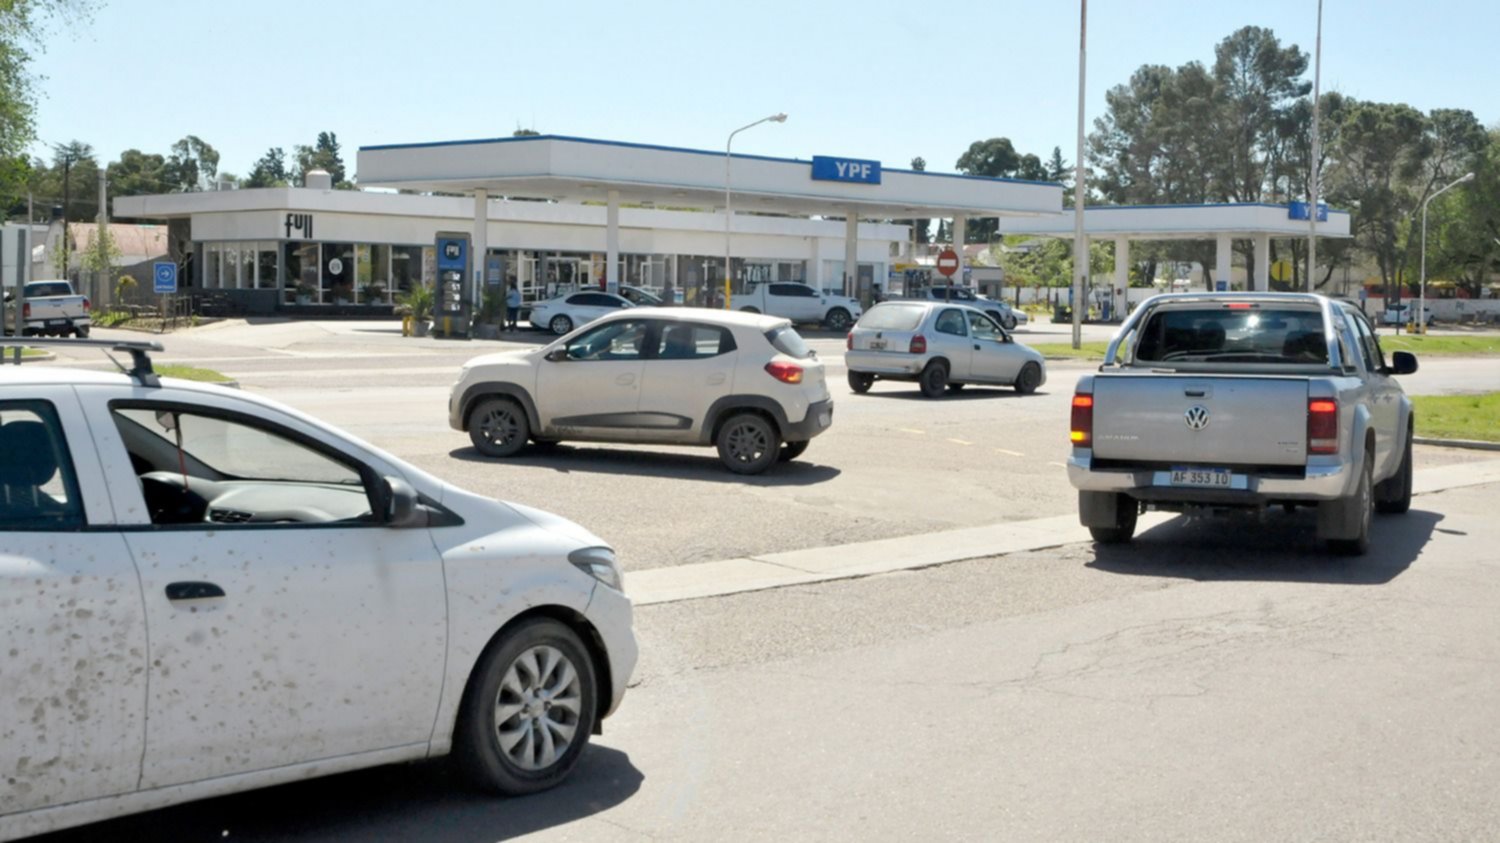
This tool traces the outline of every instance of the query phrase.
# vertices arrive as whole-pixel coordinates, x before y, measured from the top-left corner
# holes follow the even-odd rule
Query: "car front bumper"
[[[1229,506],[1262,506],[1272,501],[1301,500],[1313,501],[1338,499],[1350,495],[1350,484],[1358,479],[1344,463],[1308,465],[1303,477],[1261,476],[1252,472],[1233,473],[1234,485],[1228,489],[1170,486],[1169,472],[1153,467],[1093,470],[1091,451],[1079,450],[1067,459],[1067,472],[1070,483],[1080,491],[1125,493],[1139,500]]]
[[[636,667],[639,655],[638,643],[633,631],[633,605],[626,595],[601,584],[596,585],[585,615],[598,633],[609,665],[611,685],[608,705],[600,713],[601,719],[610,715],[618,708]]]

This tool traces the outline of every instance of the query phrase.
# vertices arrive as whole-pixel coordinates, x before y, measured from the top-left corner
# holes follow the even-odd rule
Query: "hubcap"
[[[563,317],[559,316],[553,320],[551,326],[554,333],[558,335],[566,334],[570,330],[571,326],[570,321]]]
[[[543,770],[558,762],[573,744],[581,716],[582,702],[580,679],[574,665],[562,652],[552,646],[538,645],[525,651],[510,665],[501,681],[495,704],[494,721],[500,749],[511,762],[522,769],[533,771]]]
[[[483,417],[480,426],[480,430],[485,440],[495,445],[504,445],[514,441],[519,436],[519,425],[513,413],[505,410],[492,410]]]
[[[770,448],[765,432],[755,425],[741,424],[731,429],[728,439],[728,449],[731,455],[737,462],[750,463],[760,458]]]

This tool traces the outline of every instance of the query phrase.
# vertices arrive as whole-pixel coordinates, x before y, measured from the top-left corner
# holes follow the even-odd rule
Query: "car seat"
[[[696,353],[696,346],[694,340],[694,330],[689,326],[674,326],[666,330],[661,358],[666,359],[692,359]]]
[[[1309,331],[1303,331],[1288,334],[1283,344],[1282,353],[1283,357],[1301,362],[1324,362],[1327,358],[1327,347],[1325,337],[1320,333]]]
[[[39,421],[13,421],[0,427],[0,520],[14,524],[35,521],[57,522],[72,513],[72,508],[42,490],[57,475],[58,467],[53,441],[45,424]]]

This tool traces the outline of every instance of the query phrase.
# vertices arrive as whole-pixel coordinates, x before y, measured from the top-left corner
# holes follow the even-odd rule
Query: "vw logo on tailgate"
[[[1184,418],[1186,426],[1194,431],[1204,429],[1210,424],[1210,414],[1207,408],[1201,405],[1195,405],[1184,412]]]

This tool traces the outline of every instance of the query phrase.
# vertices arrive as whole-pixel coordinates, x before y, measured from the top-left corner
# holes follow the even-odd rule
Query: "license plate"
[[[67,324],[67,320],[63,319],[55,319],[51,320],[47,320],[46,324],[49,326],[62,326]]]
[[[1232,487],[1232,473],[1227,469],[1174,468],[1170,472],[1169,482],[1173,486],[1200,487],[1228,489]]]
[[[869,349],[878,351],[887,349],[887,341],[882,339],[874,339],[869,341]]]

